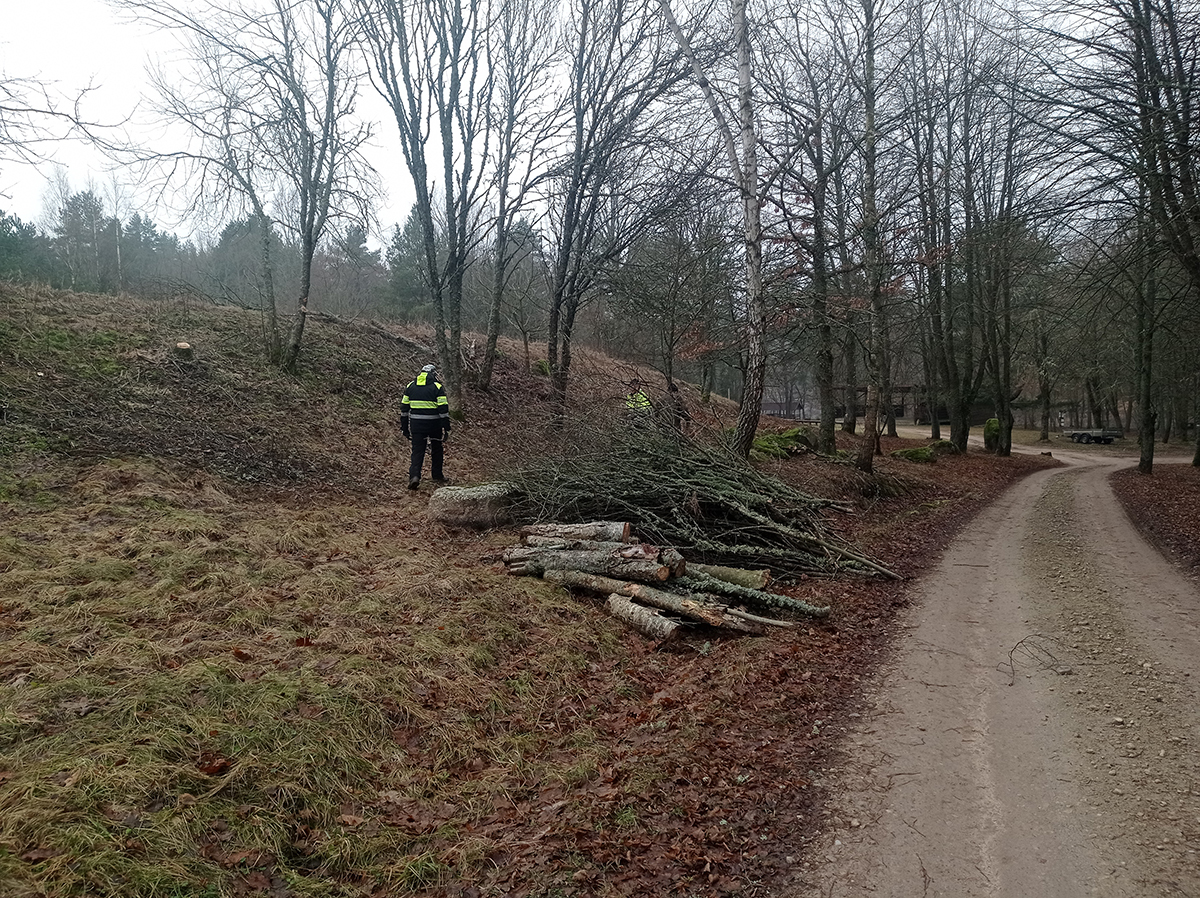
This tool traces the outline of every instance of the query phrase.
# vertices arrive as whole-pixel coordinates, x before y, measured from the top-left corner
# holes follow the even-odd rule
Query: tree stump
[[[432,493],[428,506],[428,514],[434,520],[440,523],[458,526],[485,528],[502,525],[511,522],[511,512],[508,501],[517,488],[512,484],[504,483],[493,483],[464,487],[443,486]]]

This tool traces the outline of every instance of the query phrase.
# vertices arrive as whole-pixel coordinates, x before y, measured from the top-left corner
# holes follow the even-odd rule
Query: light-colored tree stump
[[[434,521],[451,525],[484,528],[502,525],[511,522],[511,510],[508,501],[517,488],[509,483],[491,483],[474,486],[460,487],[449,486],[440,488],[432,493],[428,506],[428,514]]]

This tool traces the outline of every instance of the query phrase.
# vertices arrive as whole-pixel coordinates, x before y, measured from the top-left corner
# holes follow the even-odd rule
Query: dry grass
[[[796,597],[836,606],[831,619],[765,639],[726,639],[701,630],[663,652],[613,621],[595,604],[535,581],[508,578],[494,558],[513,533],[447,532],[424,518],[427,493],[404,490],[395,398],[426,355],[421,332],[314,321],[302,374],[289,379],[258,364],[252,314],[179,303],[144,303],[0,288],[0,383],[11,413],[0,433],[0,812],[0,894],[16,898],[84,896],[618,895],[623,894],[765,895],[788,868],[797,813],[810,815],[831,743],[823,733],[847,712],[856,679],[876,658],[904,593],[862,581],[810,580],[793,585]],[[935,552],[945,534],[1031,463],[968,456],[921,467],[883,458],[880,477],[864,478],[845,465],[798,458],[765,466],[802,490],[852,500],[857,514],[835,516],[830,524],[909,573]],[[450,446],[447,468],[460,481],[484,478],[560,438],[550,428],[545,379],[526,373],[510,353],[501,363],[494,392],[469,394],[470,415]],[[626,372],[602,357],[578,353],[577,416],[616,414]],[[162,349],[181,338],[197,346],[199,362],[180,367]],[[716,432],[732,417],[719,402],[696,423]]]
[[[222,895],[232,870],[292,870],[294,894],[336,895],[363,881],[411,886],[442,878],[452,866],[460,878],[484,857],[453,834],[494,812],[498,801],[550,782],[576,783],[594,776],[601,750],[587,724],[580,674],[611,661],[619,642],[612,627],[597,627],[577,601],[496,573],[471,552],[487,548],[482,541],[458,540],[449,564],[418,525],[400,523],[405,508],[349,506],[296,507],[236,500],[209,481],[190,483],[141,460],[82,466],[46,507],[32,501],[5,522],[0,589],[5,639],[0,644],[0,745],[4,748],[0,812],[0,878],[18,894],[182,894],[209,882]]]

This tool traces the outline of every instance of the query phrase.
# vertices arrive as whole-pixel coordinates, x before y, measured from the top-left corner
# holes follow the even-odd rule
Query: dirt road
[[[1107,474],[1122,461],[1081,451],[1055,451],[1070,467],[1035,474],[1009,492],[949,548],[938,571],[927,580],[903,630],[895,655],[868,690],[855,725],[845,734],[846,758],[826,785],[837,799],[820,821],[796,821],[814,862],[798,871],[793,897],[844,896],[1039,898],[1086,896],[1200,896],[1200,592],[1135,533],[1106,484]]]

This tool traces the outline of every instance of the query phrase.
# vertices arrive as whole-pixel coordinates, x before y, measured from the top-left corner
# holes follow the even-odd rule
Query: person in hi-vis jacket
[[[419,487],[427,446],[431,459],[431,479],[437,483],[447,483],[443,469],[444,443],[451,430],[448,402],[443,385],[438,381],[434,364],[424,365],[419,375],[405,388],[401,401],[401,427],[403,436],[411,441],[411,458],[409,472],[409,490]]]

